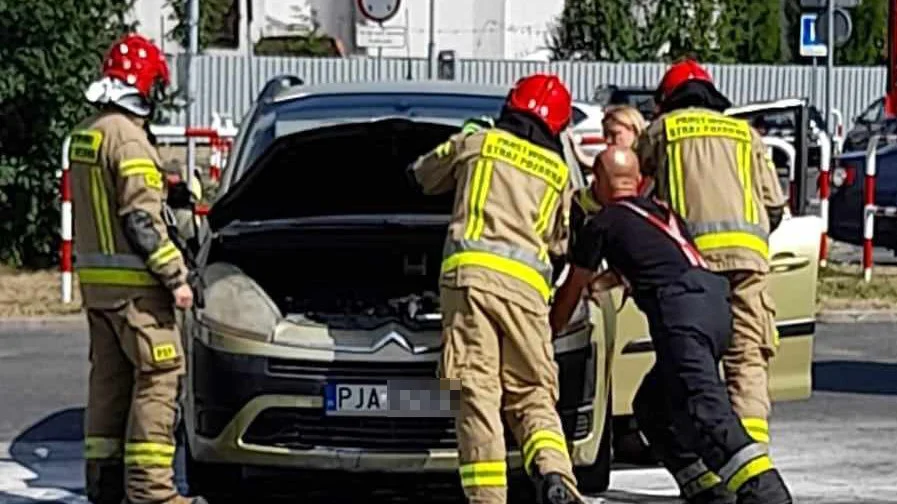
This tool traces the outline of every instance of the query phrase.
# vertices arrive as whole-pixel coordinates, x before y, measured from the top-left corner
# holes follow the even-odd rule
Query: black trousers
[[[728,282],[725,278],[702,269],[690,269],[669,285],[648,293],[636,294],[635,301],[647,316],[657,362],[645,377],[634,399],[634,411],[639,427],[668,470],[675,475],[702,460],[710,470],[719,471],[742,449],[753,443],[733,409],[725,385],[720,376],[719,362],[730,341],[733,327]]]

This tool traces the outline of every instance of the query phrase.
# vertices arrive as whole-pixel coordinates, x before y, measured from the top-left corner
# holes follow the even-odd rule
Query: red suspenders
[[[646,219],[649,222],[662,231],[676,243],[691,265],[697,267],[708,268],[704,259],[696,248],[683,237],[674,213],[662,203],[657,202],[668,211],[669,218],[667,223],[664,222],[645,210],[628,201],[622,200],[616,202]]]

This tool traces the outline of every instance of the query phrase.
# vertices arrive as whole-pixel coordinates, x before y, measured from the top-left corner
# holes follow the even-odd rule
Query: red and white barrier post
[[[828,233],[830,185],[830,177],[832,162],[832,153],[835,148],[835,142],[831,141],[827,151],[823,148],[820,170],[819,181],[820,215],[822,222],[822,235],[820,241],[819,264],[823,267],[827,266],[828,246]]]
[[[60,193],[61,197],[61,234],[60,257],[61,285],[61,295],[63,304],[72,302],[73,288],[73,247],[72,241],[73,237],[72,228],[73,223],[72,208],[72,198],[70,176],[69,150],[71,138],[67,136],[63,143],[61,161]]]
[[[864,240],[863,245],[863,272],[865,281],[870,283],[872,274],[873,256],[874,221],[876,209],[875,200],[875,187],[877,167],[877,152],[878,142],[880,137],[877,135],[872,137],[869,141],[866,153],[866,167],[864,179],[864,203],[863,236]]]

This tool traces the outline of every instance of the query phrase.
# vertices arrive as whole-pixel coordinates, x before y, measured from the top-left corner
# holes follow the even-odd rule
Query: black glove
[[[194,294],[194,304],[197,308],[201,309],[205,307],[204,292],[205,285],[200,272],[192,268],[187,275],[187,282]]]
[[[167,202],[170,207],[176,209],[191,209],[194,203],[192,195],[188,187],[186,182],[183,180],[169,185],[168,190]]]

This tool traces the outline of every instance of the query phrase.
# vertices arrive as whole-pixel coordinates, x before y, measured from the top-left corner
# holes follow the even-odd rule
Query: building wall
[[[435,0],[436,10],[435,25],[437,50],[455,50],[457,58],[494,59],[544,59],[544,51],[550,23],[561,13],[564,0]],[[363,17],[357,10],[354,0],[238,0],[244,17],[241,21],[240,47],[236,49],[208,49],[209,54],[243,54],[247,51],[246,42],[247,21],[245,15],[248,2],[252,4],[253,15],[251,37],[254,42],[264,35],[283,35],[285,26],[299,21],[297,14],[309,15],[313,12],[323,32],[339,39],[350,53],[376,55],[376,49],[368,50],[355,46],[355,22],[365,22]],[[386,22],[384,26],[405,26],[408,31],[406,48],[383,49],[383,57],[426,57],[429,43],[429,0],[404,0],[396,17]],[[165,46],[165,52],[174,53],[183,51],[179,44],[163,36],[174,26],[174,21],[167,19],[172,11],[165,7],[166,0],[136,0],[132,18],[140,23],[140,31]]]

